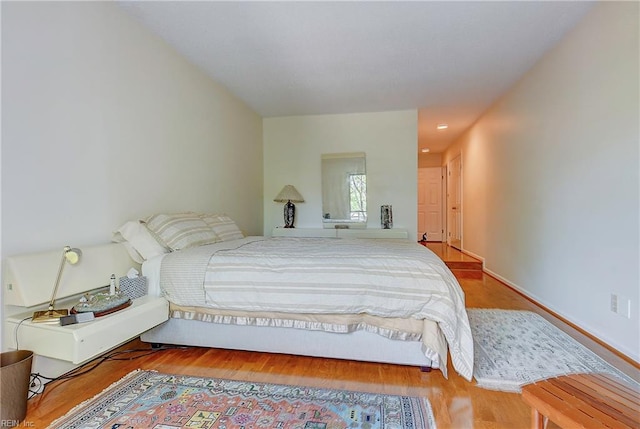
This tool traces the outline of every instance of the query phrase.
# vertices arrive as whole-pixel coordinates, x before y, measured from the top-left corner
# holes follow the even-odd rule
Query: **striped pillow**
[[[220,239],[222,241],[229,241],[244,238],[244,235],[233,220],[229,216],[222,214],[201,214],[202,218]]]
[[[203,219],[197,213],[187,212],[188,213],[164,214],[155,214],[146,219],[145,224],[148,229],[160,242],[173,251],[209,244],[221,241],[221,239]]]

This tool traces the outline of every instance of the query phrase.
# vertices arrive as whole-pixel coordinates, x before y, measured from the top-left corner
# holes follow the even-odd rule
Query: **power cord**
[[[18,330],[22,323],[23,323],[28,320],[32,319],[32,315],[21,320],[17,325],[14,330],[14,335],[16,347],[16,350],[19,350],[18,337]]]
[[[51,382],[64,381],[84,375],[92,371],[106,361],[128,361],[133,360],[154,354],[162,351],[189,348],[180,346],[162,346],[158,348],[146,349],[132,349],[117,351],[101,356],[85,364],[57,377],[49,377],[36,373],[32,373],[30,379],[29,400],[39,394],[44,394],[46,388]],[[142,353],[138,355],[126,358],[118,357],[132,353]]]
[[[96,368],[104,362],[111,360],[132,360],[147,356],[161,351],[177,349],[185,349],[188,347],[176,346],[163,346],[150,349],[132,349],[117,351],[99,357],[58,377],[48,377],[38,373],[30,373],[29,392],[28,400],[39,394],[44,394],[46,386],[51,382],[67,380],[73,378],[86,374]],[[20,350],[18,335],[18,331],[21,325],[26,321],[32,319],[32,315],[21,320],[16,326],[14,330],[14,335],[16,350]],[[118,356],[135,352],[146,352],[130,358],[118,358]],[[83,370],[89,364],[94,364],[90,367]]]

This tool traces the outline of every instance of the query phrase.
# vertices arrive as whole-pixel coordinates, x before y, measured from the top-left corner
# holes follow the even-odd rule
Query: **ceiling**
[[[428,147],[433,154],[441,152],[464,131],[501,95],[520,78],[586,14],[595,2],[569,1],[501,1],[495,2],[473,1],[394,1],[314,2],[308,1],[258,2],[176,1],[119,1],[120,6],[264,117],[419,109],[419,148]],[[438,123],[448,123],[447,131],[435,130]]]

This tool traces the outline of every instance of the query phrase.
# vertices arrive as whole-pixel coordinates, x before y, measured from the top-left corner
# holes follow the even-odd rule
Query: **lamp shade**
[[[74,265],[79,262],[80,259],[82,255],[82,251],[80,249],[76,248],[68,248],[70,249],[65,248],[64,255],[66,261],[72,265]]]
[[[279,202],[287,202],[289,201],[297,203],[300,202],[304,202],[304,198],[300,194],[293,185],[286,185],[274,199],[274,201]]]

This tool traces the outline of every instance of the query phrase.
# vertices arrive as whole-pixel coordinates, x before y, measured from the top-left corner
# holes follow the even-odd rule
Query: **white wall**
[[[639,4],[634,2],[605,2],[599,4],[554,50],[543,58],[516,86],[487,112],[445,155],[445,162],[461,151],[463,158],[464,249],[485,258],[487,268],[554,311],[636,360],[640,362],[639,193],[639,93]],[[632,316],[629,320],[609,311],[611,292],[631,300]]]
[[[273,227],[283,226],[283,204],[272,201],[285,184],[293,184],[306,200],[296,205],[296,228],[322,228],[321,157],[322,153],[353,152],[366,152],[368,215],[368,228],[380,228],[380,205],[387,204],[393,205],[394,227],[408,229],[410,237],[416,237],[417,219],[417,110],[388,112],[268,118],[264,120],[264,235],[270,235]]]
[[[248,234],[262,234],[262,118],[110,2],[2,2],[2,256],[61,248],[66,244],[78,246],[110,242],[112,230],[127,220],[142,217],[156,211],[200,210],[228,212]]]

